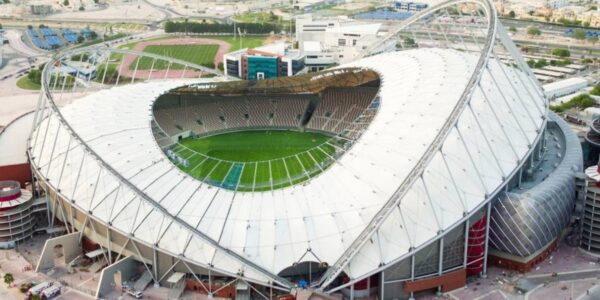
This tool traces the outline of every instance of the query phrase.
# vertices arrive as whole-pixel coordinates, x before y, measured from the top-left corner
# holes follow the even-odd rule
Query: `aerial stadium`
[[[158,55],[121,49],[93,48],[66,51],[45,66],[42,93],[29,140],[28,153],[36,186],[48,200],[53,222],[64,224],[68,234],[46,243],[37,271],[53,267],[52,245],[60,243],[81,252],[90,250],[106,264],[95,296],[101,297],[114,287],[114,273],[130,278],[140,265],[146,284],[172,285],[175,299],[185,287],[212,296],[234,296],[241,299],[265,299],[308,291],[324,297],[341,293],[346,299],[374,296],[384,299],[410,298],[423,291],[444,292],[465,286],[468,276],[485,276],[490,263],[525,272],[550,253],[571,217],[576,195],[574,174],[582,171],[581,152],[577,138],[562,119],[550,112],[540,85],[499,22],[494,8],[488,0],[449,0],[422,11],[364,51],[363,59],[319,72],[253,81],[232,79],[206,67]],[[76,75],[76,84],[66,84],[68,78],[57,76],[58,69],[76,60],[96,72]],[[115,55],[127,57],[129,62],[151,61],[149,70],[124,70]],[[65,253],[65,261],[79,254]],[[58,107],[56,101],[72,103]]]

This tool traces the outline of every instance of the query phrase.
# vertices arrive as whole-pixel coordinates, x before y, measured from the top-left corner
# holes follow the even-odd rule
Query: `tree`
[[[410,37],[405,37],[404,40],[404,44],[405,46],[410,48],[414,47],[418,46],[417,45],[414,39]]]
[[[65,6],[69,6],[69,0],[63,0],[63,5]]]
[[[42,71],[37,69],[32,69],[27,75],[28,78],[30,82],[37,84],[41,84]]]
[[[568,49],[560,48],[556,48],[552,50],[552,55],[557,56],[562,58],[569,57],[570,57],[570,52]]]
[[[14,278],[12,274],[10,273],[5,273],[4,276],[4,282],[9,286],[14,282]]]
[[[596,42],[597,44],[599,40],[599,37],[597,36],[590,36],[592,37],[588,38],[588,40],[591,44],[595,46]]]
[[[541,35],[541,30],[537,27],[533,26],[528,28],[527,33],[530,37],[539,36]]]
[[[515,18],[516,16],[515,12],[512,10],[508,13],[508,17],[511,18]]]
[[[513,32],[517,32],[517,28],[514,26],[510,26],[509,29],[509,31],[515,33]]]
[[[576,28],[573,34],[573,37],[578,40],[584,40],[586,37],[586,32],[583,30],[578,28],[577,30]]]
[[[531,59],[527,60],[527,63],[530,68],[533,68],[535,65],[535,60]]]
[[[548,61],[545,59],[541,59],[537,61],[534,65],[535,68],[542,68],[548,65]]]

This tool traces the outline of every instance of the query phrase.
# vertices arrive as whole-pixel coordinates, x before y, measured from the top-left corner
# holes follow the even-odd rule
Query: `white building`
[[[367,23],[359,22],[343,17],[335,19],[317,20],[313,19],[312,15],[308,14],[296,17],[296,36],[300,49],[304,51],[308,50],[314,53],[320,46],[320,52],[329,54],[323,56],[333,56],[333,62],[337,64],[341,64],[353,61],[360,57],[362,53],[367,47],[375,42],[381,34],[382,23]],[[321,44],[318,46],[309,42],[315,42]],[[304,49],[308,45],[310,49]]]
[[[584,79],[579,77],[571,78],[550,83],[543,86],[544,91],[548,99],[552,99],[568,95],[576,92],[588,86],[588,82]]]

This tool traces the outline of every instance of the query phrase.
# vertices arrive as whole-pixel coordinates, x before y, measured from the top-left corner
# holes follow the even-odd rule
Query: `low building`
[[[395,7],[397,10],[404,11],[414,12],[423,10],[427,8],[429,4],[416,2],[408,1],[396,1],[395,3]]]
[[[284,76],[292,76],[304,70],[304,62],[305,58],[302,51],[292,49],[288,44],[282,43],[279,43],[251,49],[241,49],[224,55],[224,71],[226,75],[249,80],[266,79]]]
[[[547,97],[551,100],[560,97],[568,95],[576,92],[588,86],[588,81],[583,78],[577,77],[566,79],[543,85],[543,88],[545,92]]]
[[[300,49],[305,52],[310,49],[304,49],[304,45],[316,45],[306,42],[315,42],[320,44],[321,51],[333,55],[335,64],[342,64],[351,62],[362,57],[363,52],[376,42],[384,33],[382,30],[382,23],[377,23],[363,22],[349,19],[345,17],[341,17],[330,19],[314,19],[312,15],[308,14],[296,17],[296,36]]]
[[[321,71],[327,68],[336,64],[337,60],[335,53],[324,51],[322,46],[320,42],[308,41],[303,43],[302,47],[304,51],[305,57],[305,66],[308,72],[314,72]]]
[[[45,15],[50,14],[54,11],[51,5],[40,2],[35,2],[37,3],[30,3],[30,10],[32,14],[37,15]]]

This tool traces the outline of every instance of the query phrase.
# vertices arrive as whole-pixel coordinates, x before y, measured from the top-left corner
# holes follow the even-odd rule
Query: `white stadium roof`
[[[186,258],[200,265],[210,266],[229,274],[237,274],[242,270],[246,278],[265,283],[287,267],[302,261],[336,262],[402,183],[426,151],[454,109],[475,69],[479,56],[465,52],[432,48],[402,51],[372,56],[342,67],[371,68],[381,76],[380,109],[368,129],[340,159],[325,172],[303,184],[266,192],[234,192],[201,182],[184,173],[171,163],[156,143],[151,130],[152,106],[158,96],[172,89],[198,80],[153,81],[116,87],[89,95],[62,109],[63,116],[77,134],[109,165],[130,183],[159,205],[159,209],[90,158],[82,161],[83,147],[73,145],[68,133],[55,117],[41,124],[33,136],[57,137],[54,151],[43,151],[45,138],[33,138],[33,154],[42,173],[82,210],[93,212],[92,217],[150,245],[156,243],[161,250],[175,255],[184,254]],[[350,277],[357,278],[393,261],[433,239],[441,232],[450,228],[485,201],[518,166],[538,136],[544,122],[545,100],[527,75],[492,60],[481,81],[481,89],[475,89],[469,105],[420,178],[403,198],[398,208],[388,217],[370,243],[366,243],[344,270]],[[494,85],[490,71],[500,88]],[[510,83],[504,76],[505,72],[511,79]]]

